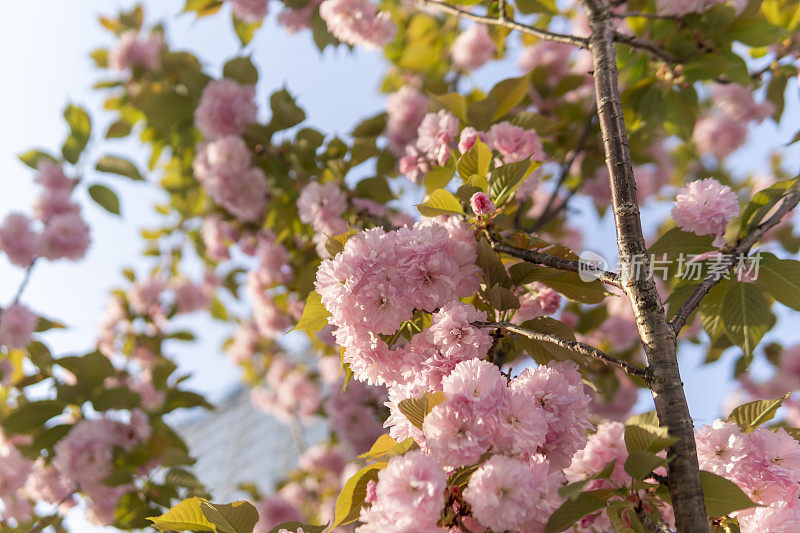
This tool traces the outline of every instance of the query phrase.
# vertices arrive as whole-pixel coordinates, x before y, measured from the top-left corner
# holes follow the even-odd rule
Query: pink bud
[[[486,194],[482,192],[477,192],[470,198],[470,204],[475,214],[480,216],[493,213],[496,209],[496,207]]]
[[[459,151],[463,154],[470,148],[474,145],[478,138],[478,134],[474,127],[467,127],[462,130],[459,141],[458,146]]]

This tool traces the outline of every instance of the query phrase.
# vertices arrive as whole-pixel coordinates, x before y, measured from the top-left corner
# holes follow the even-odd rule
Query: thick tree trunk
[[[619,253],[621,263],[631,274],[622,284],[634,310],[647,361],[649,375],[648,380],[660,422],[678,442],[668,450],[674,458],[668,467],[669,490],[675,514],[677,528],[680,533],[707,533],[709,528],[701,485],[692,421],[686,400],[677,362],[676,337],[666,318],[660,297],[649,274],[649,265],[642,230],[628,140],[618,91],[616,59],[613,44],[613,29],[608,9],[602,0],[580,0],[587,11],[592,34],[589,40],[589,46],[594,62],[594,75],[597,107],[609,174]]]

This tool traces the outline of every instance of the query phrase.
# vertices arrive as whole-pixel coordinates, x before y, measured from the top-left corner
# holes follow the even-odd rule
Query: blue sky
[[[99,78],[87,53],[98,46],[112,44],[112,36],[96,23],[98,13],[111,13],[134,2],[99,0],[68,2],[62,0],[0,1],[0,72],[5,73],[5,83],[0,85],[0,184],[0,219],[13,209],[28,212],[36,194],[31,171],[17,160],[15,155],[34,146],[57,152],[66,132],[60,113],[68,100],[91,109],[97,133],[103,131],[108,119],[97,122],[101,99],[89,89]],[[158,221],[151,206],[161,198],[156,187],[95,174],[89,164],[80,173],[89,181],[100,181],[116,189],[122,201],[123,218],[112,216],[93,204],[82,191],[79,198],[92,228],[93,244],[86,259],[79,263],[62,262],[38,265],[22,301],[39,312],[69,324],[68,330],[47,335],[47,341],[59,355],[90,348],[108,291],[122,280],[119,271],[122,266],[133,266],[143,271],[139,230]],[[360,118],[381,111],[384,101],[378,90],[383,64],[380,54],[329,49],[321,58],[308,33],[288,36],[274,24],[274,12],[245,53],[251,53],[261,75],[257,94],[264,112],[268,93],[286,85],[306,111],[311,124],[329,133],[345,134]],[[175,17],[184,4],[181,0],[150,0],[145,3],[148,22],[168,21],[168,42],[198,54],[212,74],[219,75],[221,62],[239,52],[240,46],[232,31],[228,12],[196,22],[191,14]],[[217,398],[236,382],[237,374],[217,348],[228,331],[195,318],[191,323],[204,331],[197,342],[176,347],[174,353],[182,369],[195,375],[189,383]],[[734,356],[730,355],[716,365],[700,367],[701,355],[697,349],[684,349],[681,355],[681,365],[693,414],[697,423],[709,423],[716,415],[729,383]],[[798,86],[790,84],[788,99],[789,108],[779,129],[769,122],[751,130],[751,146],[731,159],[730,166],[738,171],[766,169],[770,150],[792,138],[798,125]],[[613,227],[608,220],[596,222],[586,202],[575,203],[587,215],[579,215],[578,223],[592,228],[590,242],[603,242],[598,251],[613,252]],[[4,259],[0,257],[0,306],[11,300],[23,274]],[[122,141],[98,147],[99,138],[91,148],[91,162],[108,150],[141,159],[141,153],[133,143]],[[486,67],[478,76],[478,80],[496,80],[516,74],[516,68],[507,62]],[[800,341],[800,334],[785,321],[769,338],[786,342]],[[792,149],[790,160],[794,168],[800,167],[800,148]],[[649,227],[661,217],[645,219],[645,227]],[[90,531],[82,524],[79,531]]]

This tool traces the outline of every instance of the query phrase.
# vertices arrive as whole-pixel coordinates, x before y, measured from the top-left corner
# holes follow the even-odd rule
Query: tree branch
[[[639,377],[643,379],[647,379],[647,373],[646,369],[611,356],[602,351],[587,344],[577,341],[532,331],[507,322],[473,322],[472,324],[479,327],[497,328],[521,335],[532,340],[550,343],[586,356],[602,361],[604,364],[616,366],[632,376]]]
[[[644,267],[624,282],[623,288],[632,306],[647,362],[648,380],[659,421],[677,441],[667,453],[675,458],[668,464],[669,491],[675,513],[677,529],[683,533],[707,533],[709,529],[699,471],[693,424],[686,399],[678,366],[676,337],[668,322],[655,284],[648,274],[650,269],[642,230],[633,168],[623,112],[620,100],[614,41],[647,50],[665,59],[673,60],[672,54],[664,54],[660,48],[633,37],[627,37],[615,32],[608,7],[603,0],[578,0],[586,10],[591,31],[589,46],[594,64],[595,95],[609,178],[620,259],[624,266],[635,260]]]
[[[771,217],[757,226],[753,231],[738,242],[721,260],[720,266],[725,265],[725,268],[715,268],[713,273],[707,276],[695,289],[689,297],[680,307],[669,323],[676,335],[682,330],[691,314],[700,304],[702,300],[734,267],[738,258],[748,255],[751,249],[763,236],[767,231],[777,225],[785,215],[794,209],[800,201],[800,192],[794,192],[787,195],[783,200],[780,206]]]
[[[535,36],[541,39],[573,45],[583,48],[587,48],[589,41],[585,38],[573,35],[552,32],[519,23],[513,20],[509,20],[501,10],[501,16],[497,18],[486,16],[478,15],[471,12],[448,4],[439,0],[414,0],[422,8],[429,8],[437,11],[484,24],[489,25],[504,27],[508,29]]]
[[[668,63],[679,63],[681,62],[679,57],[664,49],[652,42],[633,35],[621,33],[614,30],[613,35],[614,41],[633,48],[647,51]]]
[[[527,250],[509,245],[492,239],[491,242],[492,248],[496,251],[510,255],[531,263],[538,264],[561,270],[578,273],[579,272],[591,272],[591,275],[595,277],[604,283],[616,287],[623,288],[619,277],[616,273],[607,271],[594,269],[592,265],[576,260],[571,260],[532,250]]]

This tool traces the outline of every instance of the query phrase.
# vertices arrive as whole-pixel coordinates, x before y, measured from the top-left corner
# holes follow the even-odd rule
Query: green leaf
[[[779,259],[771,253],[760,253],[760,258],[758,264],[758,275],[755,281],[757,285],[768,292],[777,301],[795,310],[800,310],[800,261],[789,259]]]
[[[721,76],[725,76],[735,82],[747,85],[751,82],[751,78],[745,62],[742,58],[733,52],[729,51],[720,53],[709,53],[696,56],[688,60],[684,67],[684,74],[687,80],[691,82],[702,80],[711,80]]]
[[[134,163],[122,157],[107,155],[99,159],[95,167],[98,172],[110,173],[126,177],[136,181],[143,181],[144,179]]]
[[[183,12],[195,12],[198,17],[202,17],[214,14],[223,6],[223,0],[187,0]]]
[[[761,3],[761,11],[769,22],[792,32],[796,30],[800,27],[800,4],[793,0],[763,0]]]
[[[353,137],[374,137],[380,135],[384,131],[387,122],[388,114],[383,112],[368,118],[359,123],[353,130],[350,135]]]
[[[545,533],[557,533],[566,530],[583,518],[606,506],[606,500],[590,492],[583,492],[573,499],[568,499],[557,509],[553,513],[548,520],[545,529]]]
[[[542,164],[535,162],[530,162],[526,160],[512,163],[501,166],[492,170],[489,182],[489,195],[498,206],[502,204],[523,180]]]
[[[105,411],[111,409],[129,409],[140,406],[141,400],[140,395],[136,392],[126,387],[113,387],[115,388],[104,389],[100,390],[92,399],[92,405],[96,411]]]
[[[416,445],[414,439],[410,437],[401,442],[399,442],[387,434],[382,434],[371,447],[370,450],[360,455],[359,458],[371,460],[385,460],[392,456],[401,455],[412,448]]]
[[[120,119],[111,124],[106,131],[105,138],[109,139],[116,138],[122,138],[127,136],[131,133],[133,126],[130,122]]]
[[[344,250],[344,246],[349,238],[357,233],[356,231],[349,227],[347,232],[328,238],[325,245],[326,249],[331,256],[335,256]]]
[[[767,46],[778,42],[788,36],[789,32],[784,29],[769,22],[761,17],[742,17],[737,19],[730,25],[726,31],[726,35],[732,39],[743,43],[749,46],[758,47]]]
[[[645,427],[633,425],[627,425],[625,428],[624,438],[627,449],[629,453],[639,450],[647,451],[653,453],[663,450],[680,440],[673,437],[668,437],[666,433],[666,428],[658,428],[657,432],[651,430],[650,427]]]
[[[417,428],[422,429],[426,415],[437,405],[444,400],[444,396],[441,391],[436,393],[427,393],[423,396],[418,398],[412,398],[403,400],[398,404],[398,408],[405,417]]]
[[[491,151],[486,144],[479,140],[476,140],[475,144],[466,151],[459,159],[457,166],[458,174],[465,180],[474,174],[482,177],[486,177],[491,167],[492,159],[492,155]]]
[[[262,26],[262,21],[252,22],[244,21],[234,16],[233,19],[233,24],[234,30],[242,46],[246,46],[253,38],[256,31]]]
[[[12,411],[2,422],[2,426],[6,433],[11,434],[23,433],[31,431],[40,427],[52,418],[62,413],[65,407],[63,402],[56,400],[42,400],[31,402],[23,403]]]
[[[795,177],[795,179],[781,181],[757,192],[747,204],[743,210],[740,217],[741,223],[740,236],[742,237],[749,233],[760,224],[765,216],[784,196],[788,191],[797,185],[798,181]]]
[[[450,182],[456,170],[455,166],[449,165],[451,166],[437,167],[432,169],[426,173],[424,180],[427,194],[431,194],[434,190],[445,188]]]
[[[44,151],[38,150],[31,150],[18,155],[18,157],[24,164],[33,169],[37,169],[39,163],[44,159],[46,159],[54,163],[57,163],[56,159],[52,156]]]
[[[88,191],[91,198],[99,205],[109,212],[118,215],[120,214],[120,205],[116,194],[109,188],[100,184],[94,184],[89,187]]]
[[[155,529],[162,531],[215,531],[215,526],[204,515],[201,509],[201,503],[208,501],[198,497],[194,497],[185,500],[174,506],[166,513],[156,517],[149,517],[146,519],[151,521]]]
[[[507,288],[511,287],[511,280],[498,254],[492,248],[488,241],[482,236],[478,239],[477,250],[477,263],[483,272],[486,286],[491,287],[498,285]]]
[[[339,526],[348,524],[357,520],[360,514],[360,510],[364,503],[367,485],[370,480],[377,481],[379,471],[384,468],[387,464],[386,462],[378,462],[365,467],[360,470],[347,481],[341,491],[338,497],[335,505],[334,520],[330,527],[333,529]]]
[[[72,164],[76,163],[87,144],[91,133],[91,121],[87,112],[81,107],[70,104],[64,110],[63,115],[69,127],[70,131],[62,147],[62,154],[67,161]]]
[[[233,80],[242,85],[255,85],[258,80],[258,71],[251,61],[250,57],[245,56],[230,59],[223,65],[223,77]]]
[[[316,291],[312,291],[308,296],[303,312],[299,321],[292,331],[297,330],[304,331],[310,335],[314,334],[328,325],[328,318],[330,314],[322,303],[320,295]]]
[[[518,297],[508,289],[497,286],[485,290],[484,293],[486,299],[496,311],[504,311],[514,309],[519,309],[520,305]]]
[[[482,462],[478,462],[477,464],[471,465],[465,465],[458,467],[448,476],[447,485],[453,487],[463,487],[467,485],[472,474],[481,466]]]
[[[269,125],[273,131],[277,131],[290,128],[305,120],[305,112],[296,104],[294,99],[285,88],[270,95],[270,105],[272,112],[272,116]]]
[[[646,450],[637,449],[630,452],[628,457],[625,462],[624,466],[625,472],[629,474],[633,479],[641,480],[647,477],[657,468],[666,464],[666,459]]]
[[[672,277],[677,276],[681,267],[680,257],[696,256],[712,250],[713,236],[699,236],[692,233],[682,231],[676,227],[663,234],[647,251],[648,256],[659,262],[659,268],[662,264],[667,266],[667,276]],[[663,262],[667,258],[667,264]]]
[[[579,361],[583,361],[585,356],[552,343],[534,340],[518,335],[515,339],[524,350],[529,354],[531,358],[539,364],[545,364],[553,360],[561,361],[568,359]],[[521,327],[535,332],[575,341],[575,335],[571,328],[566,324],[551,317],[540,316],[522,323]]]
[[[735,408],[728,417],[728,421],[735,422],[744,432],[749,432],[768,421],[774,418],[777,411],[781,406],[784,400],[788,398],[789,394],[783,396],[774,400],[759,400],[746,403]]]
[[[725,333],[733,343],[742,348],[747,358],[751,357],[755,348],[763,336],[774,324],[774,318],[770,312],[768,302],[758,287],[749,283],[731,281],[723,299],[721,313]]]
[[[492,120],[493,122],[498,120],[507,114],[515,107],[520,104],[527,95],[530,84],[530,77],[526,75],[521,77],[507,79],[499,82],[490,92],[487,98],[493,98],[496,103],[496,108]]]
[[[251,533],[259,519],[259,515],[255,507],[247,501],[238,501],[227,504],[214,504],[207,501],[201,501],[201,510],[206,519],[214,525],[217,533]]]
[[[609,479],[613,472],[616,464],[617,459],[613,459],[604,466],[602,470],[581,481],[562,486],[558,490],[558,495],[564,498],[574,499],[580,495],[584,487],[591,481],[598,479]]]
[[[754,507],[757,505],[734,483],[725,478],[706,471],[701,471],[700,473],[706,508],[707,513],[709,517],[714,518],[725,516],[735,511]]]
[[[454,93],[440,94],[441,95],[432,94],[431,97],[448,111],[457,117],[463,122],[467,122],[467,104],[464,96],[459,93],[455,92]]]
[[[464,214],[461,202],[451,193],[444,189],[437,189],[432,192],[426,201],[416,206],[422,216],[434,217],[440,215]]]

